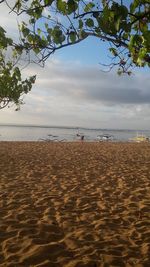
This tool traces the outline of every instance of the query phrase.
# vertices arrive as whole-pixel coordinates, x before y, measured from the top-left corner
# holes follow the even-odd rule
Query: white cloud
[[[37,73],[37,80],[31,92],[25,98],[26,104],[21,107],[21,111],[16,112],[12,109],[1,111],[1,122],[28,123],[47,125],[60,125],[109,128],[120,128],[145,129],[149,127],[150,123],[150,103],[149,78],[149,74],[137,74],[130,77],[126,76],[119,77],[113,72],[105,74],[95,67],[86,67],[81,65],[69,64],[56,60],[50,60],[44,69],[36,65],[33,65],[23,71],[26,76]]]

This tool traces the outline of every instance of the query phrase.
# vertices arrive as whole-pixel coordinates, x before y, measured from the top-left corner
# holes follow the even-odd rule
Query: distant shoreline
[[[50,128],[59,129],[68,129],[81,130],[85,130],[102,131],[123,131],[132,132],[132,131],[136,132],[140,131],[138,132],[145,131],[150,131],[150,128],[149,130],[147,129],[126,129],[128,128],[123,129],[117,128],[118,129],[108,128],[97,128],[91,127],[93,128],[87,127],[70,126],[55,126],[51,125],[53,126],[47,125],[34,125],[28,124],[30,125],[24,124],[0,124],[0,127],[4,126],[9,127],[23,127],[44,128],[48,128],[52,129]]]

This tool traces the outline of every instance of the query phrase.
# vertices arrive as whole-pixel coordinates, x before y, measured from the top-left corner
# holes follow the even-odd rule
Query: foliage
[[[16,105],[16,110],[18,110],[20,106],[20,104],[23,104],[22,97],[23,95],[28,93],[31,89],[32,85],[35,81],[35,76],[29,77],[28,79],[22,80],[21,75],[20,69],[17,65],[18,55],[17,49],[13,49],[13,51],[9,51],[12,55],[11,60],[7,60],[7,52],[8,54],[7,48],[12,46],[14,44],[13,43],[12,39],[6,37],[4,29],[0,26],[0,109],[4,108],[4,107],[8,106],[8,104],[12,103]]]
[[[91,36],[98,38],[103,41],[107,42],[110,46],[109,51],[111,53],[112,57],[110,64],[110,69],[114,66],[119,65],[118,74],[125,72],[129,74],[131,73],[130,69],[134,66],[142,67],[146,66],[150,67],[150,0],[134,0],[130,1],[122,0],[103,0],[99,1],[93,0],[89,1],[79,0],[40,0],[42,1],[34,0],[18,0],[13,8],[17,15],[24,13],[28,14],[29,23],[23,22],[20,26],[20,31],[22,35],[22,45],[29,51],[31,48],[37,54],[41,55],[41,61],[45,61],[49,56],[57,50],[64,47],[78,43]]]

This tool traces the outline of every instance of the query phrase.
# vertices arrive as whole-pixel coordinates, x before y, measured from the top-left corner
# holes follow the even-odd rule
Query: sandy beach
[[[121,266],[150,267],[150,143],[97,143],[75,142],[70,143],[30,142],[0,142],[0,267],[7,267],[98,267]]]

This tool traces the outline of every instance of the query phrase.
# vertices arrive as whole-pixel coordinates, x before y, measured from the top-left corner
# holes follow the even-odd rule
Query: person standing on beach
[[[81,135],[81,141],[84,141],[84,135]]]

